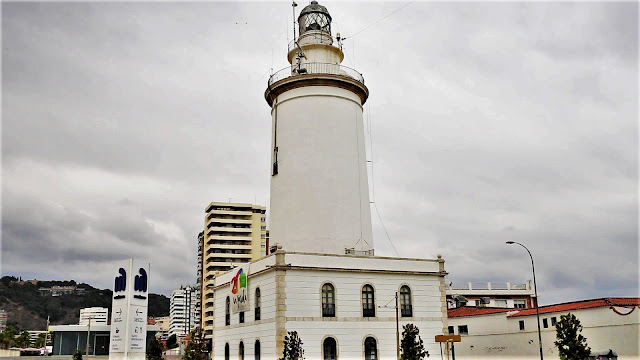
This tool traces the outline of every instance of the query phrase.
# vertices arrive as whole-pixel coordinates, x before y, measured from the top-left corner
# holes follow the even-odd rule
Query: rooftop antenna
[[[298,6],[295,0],[293,0],[292,3],[293,21],[293,39],[295,42],[296,36],[296,31],[295,27],[296,23],[295,14],[295,7],[297,7]]]

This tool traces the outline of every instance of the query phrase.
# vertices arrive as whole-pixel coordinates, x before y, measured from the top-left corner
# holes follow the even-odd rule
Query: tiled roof
[[[518,309],[504,308],[478,307],[466,306],[456,308],[447,310],[449,318],[456,317],[461,317],[481,315],[499,313],[517,310]]]
[[[594,299],[543,306],[539,308],[539,314],[558,312],[563,312],[575,310],[601,307],[620,306],[640,306],[640,298],[602,298],[598,299]],[[525,309],[501,308],[479,307],[465,306],[453,309],[448,309],[448,317],[450,318],[493,314],[497,313],[512,312],[506,316],[513,317],[535,315],[536,311],[535,308]]]
[[[556,312],[564,312],[574,310],[602,307],[619,306],[640,306],[640,298],[603,298],[599,299],[585,300],[579,301],[539,307],[539,313],[542,314]],[[536,314],[535,308],[523,310],[516,313],[509,315],[509,317],[527,316]]]

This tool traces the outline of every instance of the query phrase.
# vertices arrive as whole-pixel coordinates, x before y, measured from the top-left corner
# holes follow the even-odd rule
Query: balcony
[[[275,83],[279,81],[290,77],[303,76],[314,74],[320,74],[337,75],[349,78],[361,83],[364,84],[364,80],[363,75],[355,70],[338,64],[324,63],[304,63],[299,66],[292,65],[278,71],[271,76],[268,81],[268,86],[270,87]]]

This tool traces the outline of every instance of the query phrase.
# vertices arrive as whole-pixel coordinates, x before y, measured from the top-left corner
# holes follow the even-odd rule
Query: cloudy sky
[[[497,281],[521,283],[531,279],[530,261],[524,249],[504,244],[508,239],[527,244],[535,259],[542,304],[605,296],[638,296],[638,3],[459,3],[415,2],[362,32],[357,33],[408,2],[324,2],[334,18],[333,29],[346,36],[344,64],[363,73],[371,95],[365,107],[366,137],[373,142],[375,201],[399,256],[432,258],[442,253],[453,283]],[[292,35],[291,4],[286,2],[134,3],[2,3],[2,274],[42,279],[70,279],[110,288],[113,262],[130,257],[152,262],[151,291],[167,294],[182,284],[195,283],[197,234],[203,228],[204,208],[211,201],[269,203],[270,113],[263,96],[270,71],[286,67],[286,46]],[[374,240],[377,255],[396,256],[374,210]]]

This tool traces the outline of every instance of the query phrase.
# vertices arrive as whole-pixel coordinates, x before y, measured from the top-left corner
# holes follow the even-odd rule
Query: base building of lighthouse
[[[214,304],[213,325],[204,329],[213,332],[212,358],[217,359],[277,359],[282,357],[285,337],[288,331],[297,331],[306,359],[395,359],[398,353],[398,330],[401,335],[403,324],[412,323],[418,327],[426,350],[432,355],[440,353],[440,345],[434,341],[435,335],[447,333],[447,313],[444,282],[444,259],[411,259],[374,256],[362,113],[369,93],[361,73],[341,65],[344,56],[339,41],[334,40],[331,30],[331,16],[325,7],[312,0],[298,15],[299,35],[289,46],[287,55],[290,66],[272,75],[265,93],[272,117],[270,240],[277,250],[262,258],[218,275],[212,282]]]

